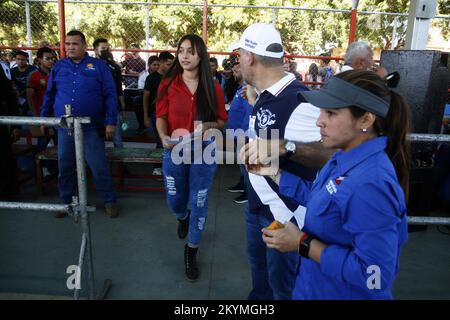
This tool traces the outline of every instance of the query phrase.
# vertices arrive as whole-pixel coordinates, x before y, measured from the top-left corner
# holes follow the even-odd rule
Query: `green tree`
[[[334,47],[346,47],[348,40],[350,16],[348,12],[331,12],[284,9],[273,10],[277,6],[347,10],[351,9],[351,0],[209,0],[209,5],[217,5],[208,7],[208,34],[207,43],[210,51],[228,51],[229,45],[237,40],[246,27],[255,22],[275,23],[281,34],[288,52],[294,54],[305,54],[312,55],[327,51]],[[149,14],[149,35],[152,49],[173,49],[181,37],[188,33],[202,34],[203,20],[202,0],[147,0],[147,4],[136,4],[139,0],[129,1],[125,4],[95,4],[85,1],[66,3],[66,30],[79,29],[85,33],[90,44],[97,37],[106,37],[116,48],[129,48],[133,42],[145,47],[145,26],[147,7]],[[407,17],[397,17],[396,22],[396,35],[394,31],[394,17],[389,15],[365,15],[361,11],[391,12],[408,13],[409,0],[360,0],[356,39],[367,40],[375,47],[390,48],[394,37],[401,41],[405,37]],[[5,45],[17,45],[26,42],[25,6],[23,1],[0,0],[0,42]],[[53,43],[58,39],[58,18],[56,3],[30,2],[32,21],[32,36],[34,46],[40,40],[47,40]],[[449,20],[436,19],[432,22],[442,28],[442,33],[447,40],[450,36]],[[449,15],[448,0],[438,0],[439,15]],[[270,6],[268,8],[222,7],[218,5]],[[185,5],[160,5],[165,2],[169,4],[174,2]]]
[[[27,44],[27,36],[25,10],[25,5],[23,1],[16,1],[2,0],[0,3],[0,43],[3,45],[16,46],[20,44],[25,45]],[[36,46],[40,41],[45,40],[54,43],[58,41],[58,23],[57,16],[53,8],[55,5],[39,2],[30,3],[30,18],[32,45]]]

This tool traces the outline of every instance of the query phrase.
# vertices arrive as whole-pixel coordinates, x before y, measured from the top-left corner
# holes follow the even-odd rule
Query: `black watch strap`
[[[300,244],[299,249],[299,255],[305,258],[308,258],[309,260],[309,253],[311,241],[315,238],[309,234]]]

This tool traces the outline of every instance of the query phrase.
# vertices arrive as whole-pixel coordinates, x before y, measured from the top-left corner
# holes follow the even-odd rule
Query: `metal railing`
[[[19,124],[53,126],[59,126],[67,129],[73,132],[75,144],[76,163],[78,191],[78,196],[74,198],[72,203],[64,205],[60,204],[44,203],[8,202],[0,202],[0,209],[24,210],[54,212],[64,212],[73,217],[75,222],[81,221],[82,236],[78,264],[80,275],[85,264],[87,271],[87,290],[89,299],[103,299],[107,294],[112,284],[111,279],[106,279],[101,294],[96,296],[91,239],[89,213],[97,210],[92,206],[88,206],[87,201],[87,189],[82,124],[90,123],[90,119],[86,117],[75,117],[71,116],[71,111],[66,109],[67,115],[59,118],[21,117],[12,117],[0,116],[0,125],[15,125]],[[450,218],[446,217],[436,217],[414,216],[408,218],[408,224],[413,225],[437,225],[450,226]],[[435,143],[450,142],[450,135],[418,134],[410,134],[407,138],[411,141],[425,141]],[[74,296],[75,300],[79,299],[79,293],[80,289],[75,289]]]
[[[30,125],[59,126],[68,129],[69,133],[73,133],[75,146],[76,163],[78,192],[78,196],[74,196],[72,203],[64,205],[60,204],[46,203],[6,202],[0,202],[0,209],[25,210],[44,212],[61,212],[66,213],[73,218],[76,223],[81,222],[81,243],[78,264],[78,269],[80,280],[84,265],[87,271],[87,287],[88,299],[92,300],[97,298],[102,299],[105,297],[111,286],[111,280],[107,279],[104,284],[104,287],[100,296],[96,296],[93,262],[91,240],[89,212],[95,212],[96,208],[87,204],[87,192],[86,173],[84,157],[84,148],[82,124],[91,123],[90,118],[86,117],[72,117],[70,108],[66,107],[66,116],[58,118],[22,117],[12,117],[0,116],[0,125],[20,125],[25,124]],[[75,288],[74,295],[75,300],[79,300],[80,288]]]

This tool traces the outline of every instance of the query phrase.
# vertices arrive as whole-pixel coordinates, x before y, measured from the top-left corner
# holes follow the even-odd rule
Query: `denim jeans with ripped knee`
[[[175,214],[176,218],[182,220],[186,218],[188,205],[191,212],[190,216],[188,236],[188,244],[192,247],[198,247],[204,230],[208,212],[208,197],[212,184],[217,165],[216,162],[209,164],[204,161],[191,161],[188,163],[184,162],[180,164],[174,163],[171,150],[165,149],[163,159],[163,172],[166,191],[167,204],[171,211]],[[209,143],[203,142],[203,150]],[[193,154],[190,159],[193,160]],[[212,155],[215,156],[214,150]]]

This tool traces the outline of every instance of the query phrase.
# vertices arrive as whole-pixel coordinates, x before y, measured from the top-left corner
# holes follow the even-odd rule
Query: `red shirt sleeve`
[[[38,77],[36,76],[36,72],[32,72],[34,73],[31,73],[28,79],[27,87],[30,88],[35,89],[36,91],[37,87],[37,81]]]
[[[156,116],[157,118],[165,116],[167,116],[169,112],[168,98],[168,94],[164,94],[161,98],[162,99],[157,99],[156,104]],[[158,89],[158,98],[163,89],[165,91],[168,83],[167,79],[164,79],[161,83]]]
[[[228,117],[225,107],[225,102],[224,93],[220,85],[216,80],[215,83],[216,103],[216,111],[217,119],[224,120],[222,121],[227,121]]]

